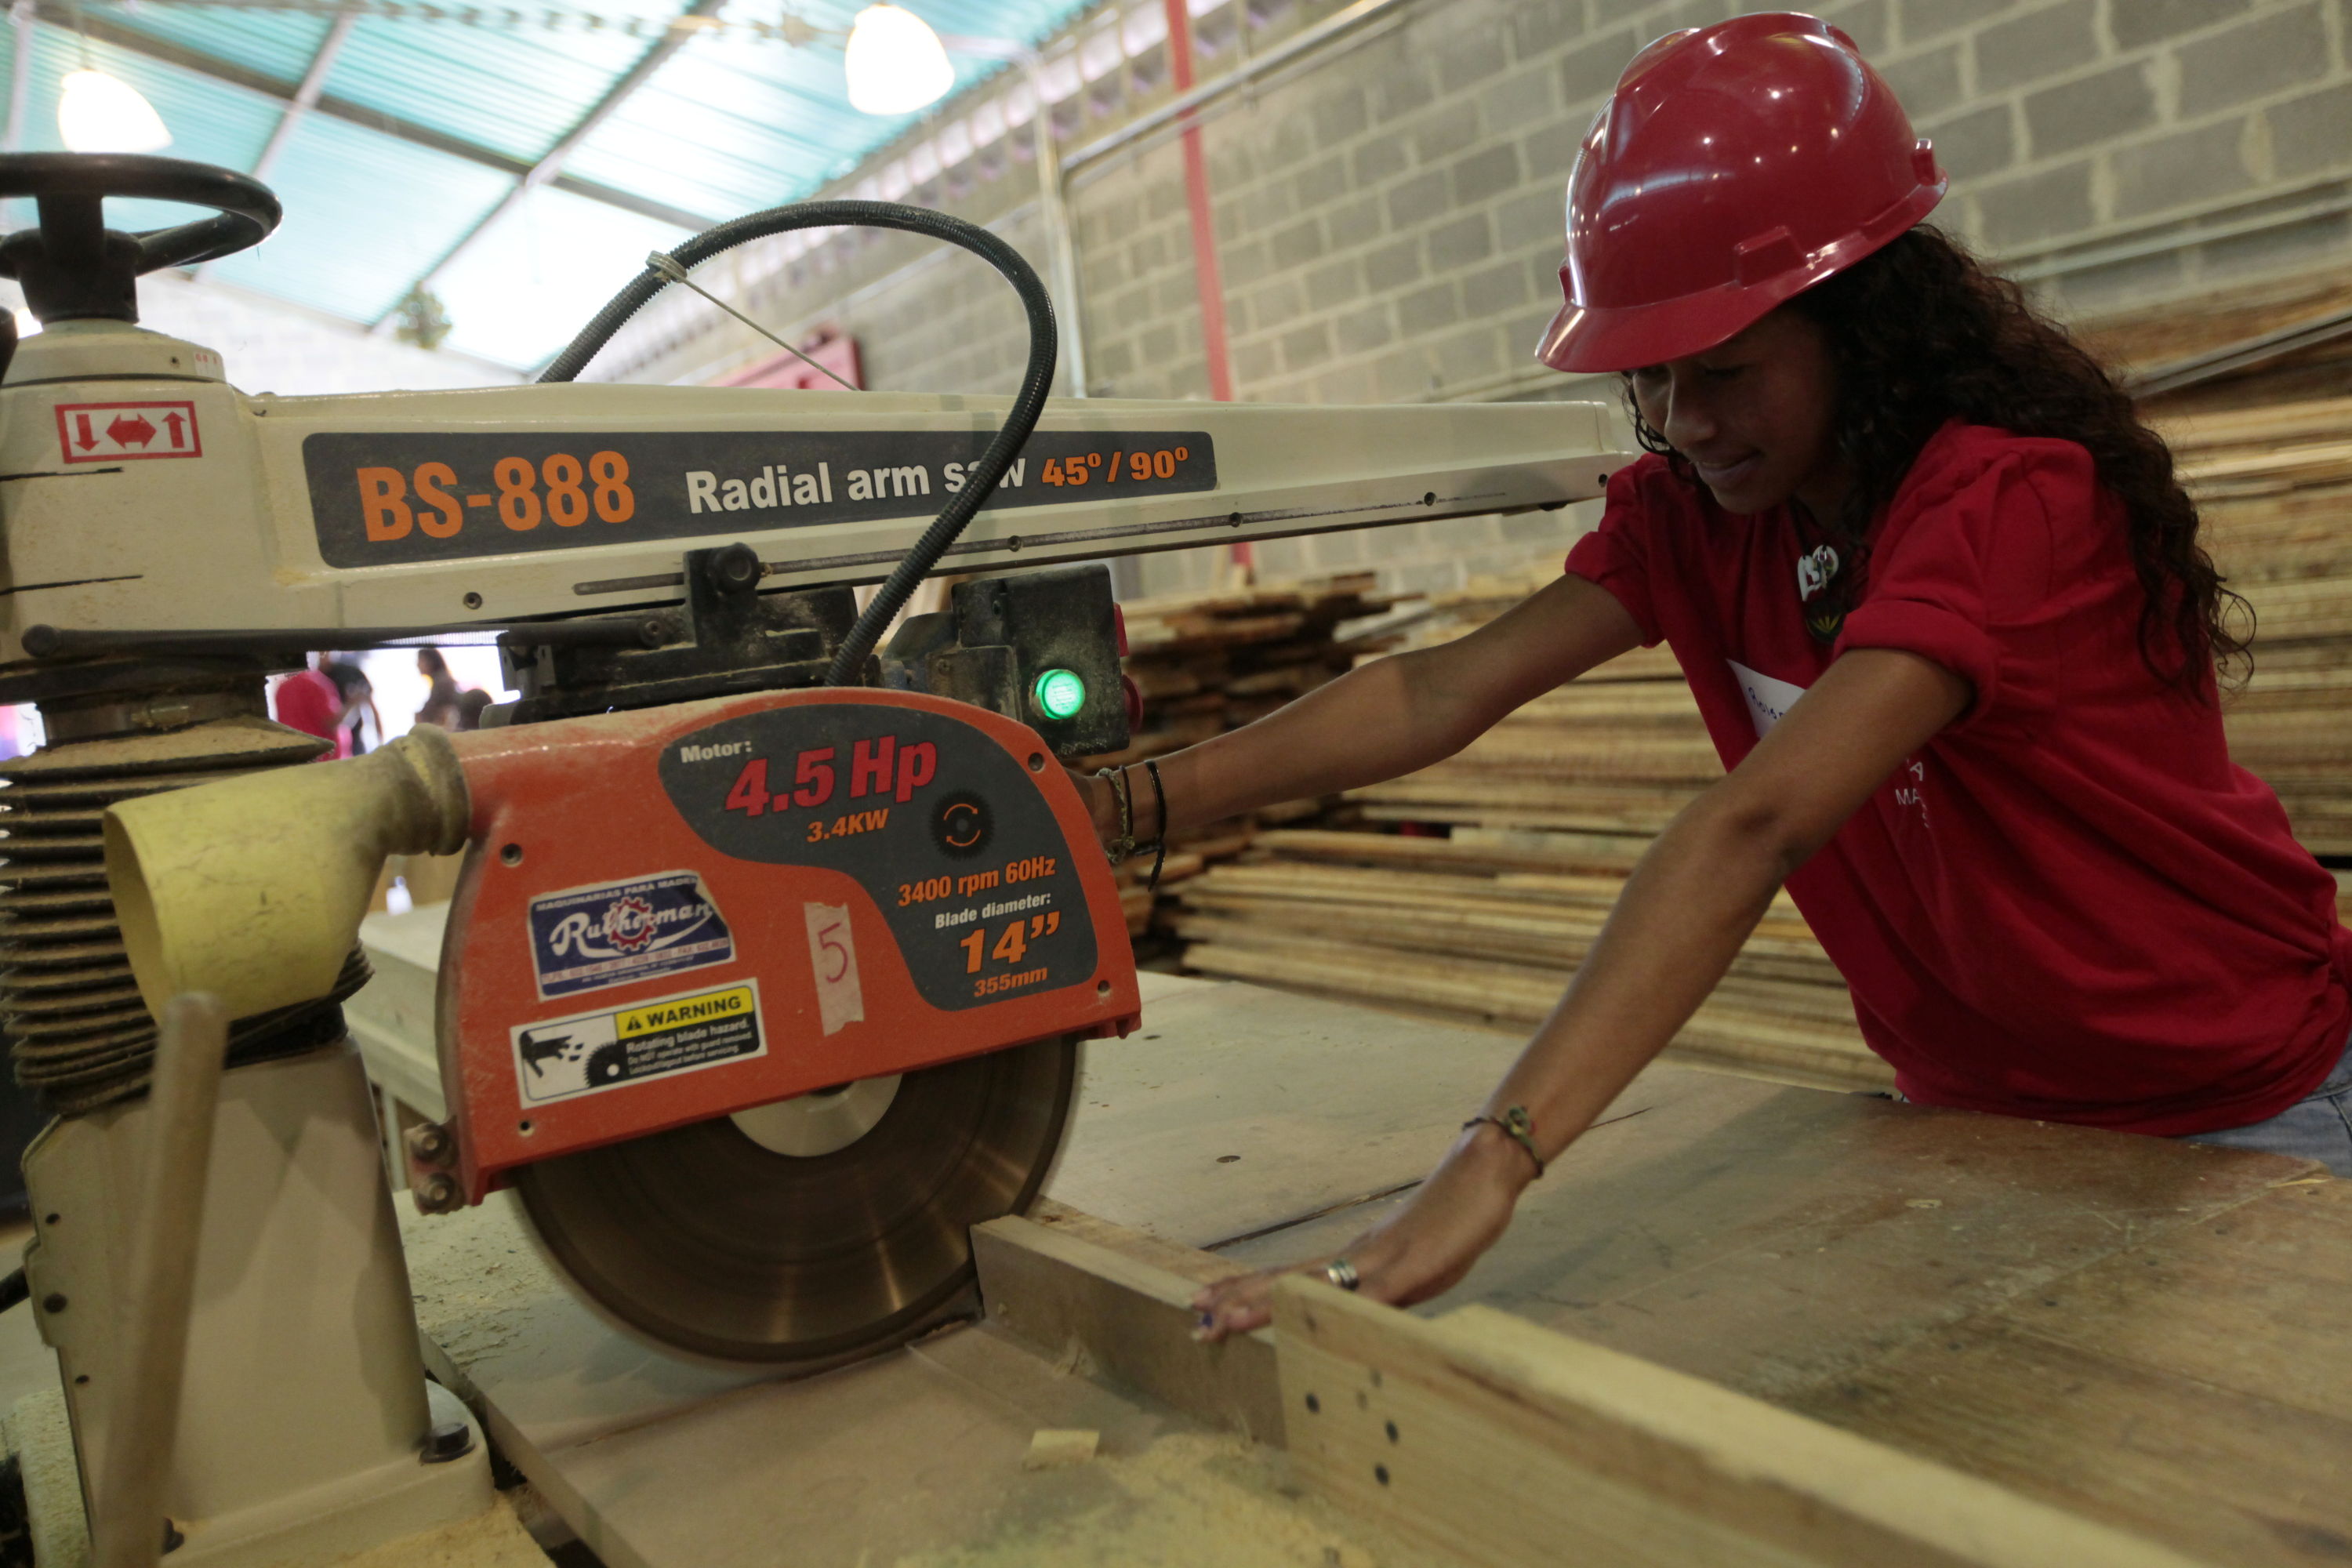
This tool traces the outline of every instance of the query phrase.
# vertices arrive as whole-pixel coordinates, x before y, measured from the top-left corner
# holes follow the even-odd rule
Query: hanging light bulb
[[[944,96],[954,86],[954,70],[938,35],[919,16],[898,5],[885,3],[869,5],[857,14],[845,48],[845,64],[850,104],[862,112],[880,116],[902,114],[922,109]]]
[[[171,145],[172,136],[155,110],[136,89],[117,78],[96,69],[82,68],[66,76],[58,113],[59,132],[68,150],[85,153],[152,153]]]

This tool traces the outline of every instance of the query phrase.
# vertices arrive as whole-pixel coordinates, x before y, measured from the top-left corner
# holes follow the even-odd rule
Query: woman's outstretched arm
[[[1679,814],[1642,860],[1563,998],[1483,1109],[1486,1116],[1525,1106],[1539,1155],[1548,1162],[1560,1154],[1671,1039],[1720,979],[1779,888],[1911,754],[1960,714],[1972,697],[1967,681],[1910,652],[1862,649],[1840,658],[1736,770]],[[1449,1289],[1504,1230],[1519,1193],[1536,1174],[1530,1153],[1491,1123],[1466,1130],[1408,1205],[1348,1250],[1366,1296],[1406,1305]],[[1214,1336],[1257,1327],[1269,1317],[1272,1273],[1229,1280],[1200,1297],[1203,1332]]]
[[[1254,808],[1389,780],[1451,756],[1524,702],[1638,645],[1638,625],[1609,592],[1580,577],[1564,576],[1486,626],[1452,642],[1381,659],[1358,668],[1247,726],[1157,760],[1173,828],[1214,822]],[[1108,780],[1079,779],[1097,826],[1108,839],[1116,830],[1117,808]],[[1149,840],[1160,831],[1150,788],[1134,790],[1136,837]]]

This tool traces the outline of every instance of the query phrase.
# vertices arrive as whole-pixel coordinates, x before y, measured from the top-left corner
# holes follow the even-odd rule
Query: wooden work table
[[[1814,1417],[2220,1563],[2341,1564],[2352,1554],[2352,1185],[2283,1158],[1918,1107],[1665,1067],[1651,1068],[1527,1197],[1508,1235],[1439,1308],[1476,1300]],[[1145,1030],[1091,1047],[1082,1104],[1050,1196],[1105,1219],[1252,1267],[1332,1251],[1402,1198],[1517,1051],[1509,1039],[1228,983],[1147,978]],[[509,1438],[603,1456],[614,1504],[689,1519],[714,1499],[650,1503],[642,1470],[615,1474],[595,1435],[624,1430],[648,1455],[657,1427],[747,1380],[686,1372],[614,1338],[544,1281],[507,1299],[495,1339],[470,1332],[460,1219],[405,1222],[427,1330],[475,1349],[454,1357],[491,1402],[513,1405]],[[658,1560],[624,1549],[603,1515],[609,1560]],[[782,1412],[816,1395],[770,1387]]]
[[[1475,1300],[1709,1380],[2221,1563],[2318,1565],[2352,1558],[2352,1187],[2303,1162],[1653,1068],[1524,1200],[1511,1230],[1444,1304]],[[1256,1265],[1341,1247],[1392,1199],[1224,1250]]]

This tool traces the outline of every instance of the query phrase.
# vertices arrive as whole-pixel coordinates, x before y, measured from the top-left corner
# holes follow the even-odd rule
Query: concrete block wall
[[[1204,129],[1237,394],[1249,400],[1328,403],[1614,396],[1609,382],[1570,383],[1530,363],[1528,350],[1557,301],[1562,190],[1582,133],[1627,59],[1651,37],[1752,8],[1707,0],[1421,0],[1402,25],[1257,96]],[[1820,0],[1889,78],[1955,180],[1937,220],[2032,282],[2057,310],[2081,316],[2352,258],[2352,70],[2347,70],[2347,0]],[[1089,170],[1070,194],[1091,382],[1097,395],[1194,398],[1208,394],[1180,152],[1171,143]],[[759,305],[765,320],[835,315],[862,337],[875,385],[1007,389],[1019,375],[1021,328],[1003,287],[970,261],[892,275],[906,245],[857,241],[856,262],[812,254]],[[1569,515],[1481,519],[1260,545],[1261,570],[1275,574],[1378,567],[1399,587],[1434,588],[1562,549],[1580,523]],[[1041,237],[1018,137],[1006,139],[994,182],[943,175],[935,203],[974,216],[1012,214],[1003,232],[1035,257]],[[1212,557],[1185,552],[1144,563],[1146,592],[1205,584]],[[636,374],[678,373],[693,355],[675,351]],[[869,273],[884,279],[840,305],[841,289]],[[1300,25],[1334,6],[1303,7]]]

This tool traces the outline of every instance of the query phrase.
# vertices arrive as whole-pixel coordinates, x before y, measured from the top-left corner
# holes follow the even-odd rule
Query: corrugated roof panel
[[[582,177],[656,195],[685,208],[724,219],[811,191],[843,163],[850,138],[871,134],[871,126],[843,100],[838,50],[792,49],[781,44],[727,37],[698,41],[668,64],[583,144],[566,167]]]
[[[880,118],[862,114],[847,103],[841,45],[834,38],[799,48],[742,33],[699,38],[671,61],[583,144],[566,167],[583,177],[653,194],[674,204],[724,217],[808,195],[920,120],[920,114]],[[1033,44],[1079,8],[1072,0],[916,0],[911,8],[944,34]],[[795,9],[820,28],[846,32],[866,0],[814,0]],[[954,53],[959,93],[1003,68],[999,59]]]
[[[271,179],[286,206],[286,222],[265,246],[218,263],[218,275],[226,280],[366,322],[377,319],[509,190],[513,181],[495,171],[313,114],[302,120]]]
[[[800,48],[729,30],[691,40],[572,156],[565,172],[720,220],[809,195],[921,119],[865,117],[847,106],[837,37]],[[287,224],[263,250],[219,264],[222,279],[364,321],[380,316],[511,187],[511,175],[316,112],[305,118],[270,178],[289,211]],[[598,13],[652,23],[636,35],[362,16],[325,82],[329,95],[527,163],[544,156],[661,37],[684,0],[594,0]],[[644,250],[684,237],[665,225],[548,189],[471,247],[438,285],[468,350],[518,364],[543,360],[641,263]],[[286,110],[282,100],[40,24],[26,131],[28,149],[56,148],[58,82],[85,58],[142,89],[175,134],[170,155],[249,170]],[[330,23],[322,13],[163,5],[107,11],[110,23],[291,85],[306,73]],[[1034,43],[1082,8],[1083,0],[908,0],[941,33]],[[115,227],[150,227],[187,220],[188,208],[124,202],[109,211]],[[845,31],[865,0],[799,0],[795,11],[821,28]],[[959,91],[1003,68],[996,59],[956,55]],[[0,28],[0,61],[11,34]]]
[[[533,366],[561,349],[615,293],[642,270],[648,251],[672,248],[688,237],[682,230],[558,190],[541,187],[481,237],[435,284],[453,324],[448,346],[501,363]]]
[[[328,90],[354,102],[435,127],[529,162],[540,157],[650,47],[658,33],[636,39],[619,33],[468,27],[456,23],[370,17],[356,25],[329,79]],[[637,15],[667,21],[679,7],[655,0],[599,1],[597,12],[622,17]]]
[[[107,20],[133,31],[185,47],[294,84],[302,79],[331,24],[328,17],[294,11],[247,11],[219,8],[136,5],[106,7]]]

